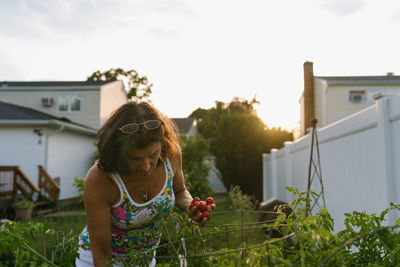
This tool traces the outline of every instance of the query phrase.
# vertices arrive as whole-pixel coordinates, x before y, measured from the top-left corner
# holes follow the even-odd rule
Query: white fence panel
[[[282,174],[281,179],[276,179],[276,183],[277,191],[275,195],[276,198],[281,199],[285,199],[286,197],[286,193],[285,188],[287,184],[286,177],[286,168],[285,163],[286,165],[285,156],[285,152],[282,148],[281,150],[277,151],[276,156],[277,171],[280,170],[282,170]]]
[[[377,97],[375,105],[335,123],[317,130],[319,142],[321,170],[327,208],[335,220],[335,230],[341,230],[344,226],[344,213],[356,210],[371,213],[379,213],[384,209],[390,206],[390,202],[398,202],[400,191],[400,167],[395,163],[400,161],[400,101],[400,95],[389,97],[383,96]],[[293,143],[286,143],[284,148],[263,156],[264,162],[264,187],[266,200],[272,197],[276,197],[282,200],[289,201],[294,199],[285,190],[286,185],[305,191],[307,187],[310,152],[310,146],[311,136],[307,135]],[[315,176],[311,190],[319,192],[319,181]],[[389,215],[389,224],[394,224],[397,215],[393,213]]]

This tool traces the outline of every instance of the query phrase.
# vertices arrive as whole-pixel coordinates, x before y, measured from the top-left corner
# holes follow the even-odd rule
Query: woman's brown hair
[[[99,156],[99,162],[101,167],[108,172],[117,172],[121,174],[128,174],[127,157],[135,148],[138,149],[144,148],[154,142],[160,141],[162,146],[161,153],[161,161],[167,156],[171,158],[179,152],[179,144],[176,125],[153,106],[146,102],[129,102],[116,109],[97,134],[98,140],[97,145]],[[148,120],[158,120],[163,123],[157,129],[149,130],[142,126],[139,127],[138,131],[132,134],[124,134],[119,129],[124,125],[130,123],[142,123]]]

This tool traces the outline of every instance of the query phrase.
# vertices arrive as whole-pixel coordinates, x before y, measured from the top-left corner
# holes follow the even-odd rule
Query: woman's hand
[[[200,201],[200,199],[196,197],[195,197],[190,204],[187,209],[189,217],[193,220],[197,222],[200,226],[204,226],[210,219],[212,215],[212,211],[216,208],[216,206],[212,198],[207,198],[207,202],[203,201]]]

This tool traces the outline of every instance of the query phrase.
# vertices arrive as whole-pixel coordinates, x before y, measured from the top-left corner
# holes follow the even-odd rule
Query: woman
[[[99,159],[90,169],[85,179],[84,190],[84,201],[86,213],[87,224],[79,238],[80,247],[78,252],[80,257],[76,259],[76,266],[104,266],[113,259],[121,262],[116,266],[123,266],[123,262],[127,260],[126,252],[134,247],[145,248],[153,248],[158,245],[158,241],[151,232],[157,231],[161,216],[176,206],[188,212],[188,215],[202,226],[207,222],[207,218],[202,218],[202,213],[195,215],[196,207],[189,209],[192,198],[185,186],[182,170],[182,159],[174,124],[151,105],[145,102],[128,102],[120,107],[108,120],[98,132],[98,144]],[[208,208],[210,213],[215,206],[214,204]],[[154,257],[149,266],[155,266]]]

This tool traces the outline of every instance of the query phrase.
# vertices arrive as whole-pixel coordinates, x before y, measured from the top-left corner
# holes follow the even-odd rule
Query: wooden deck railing
[[[41,197],[43,201],[44,200],[52,202],[57,202],[59,195],[60,191],[60,187],[41,165],[38,166],[39,170],[39,177],[38,181],[40,190],[40,199]]]
[[[18,189],[22,193],[24,197],[30,200],[33,200],[32,197],[35,192],[39,193],[39,189],[18,166],[0,166],[0,199],[9,199],[14,200]]]

